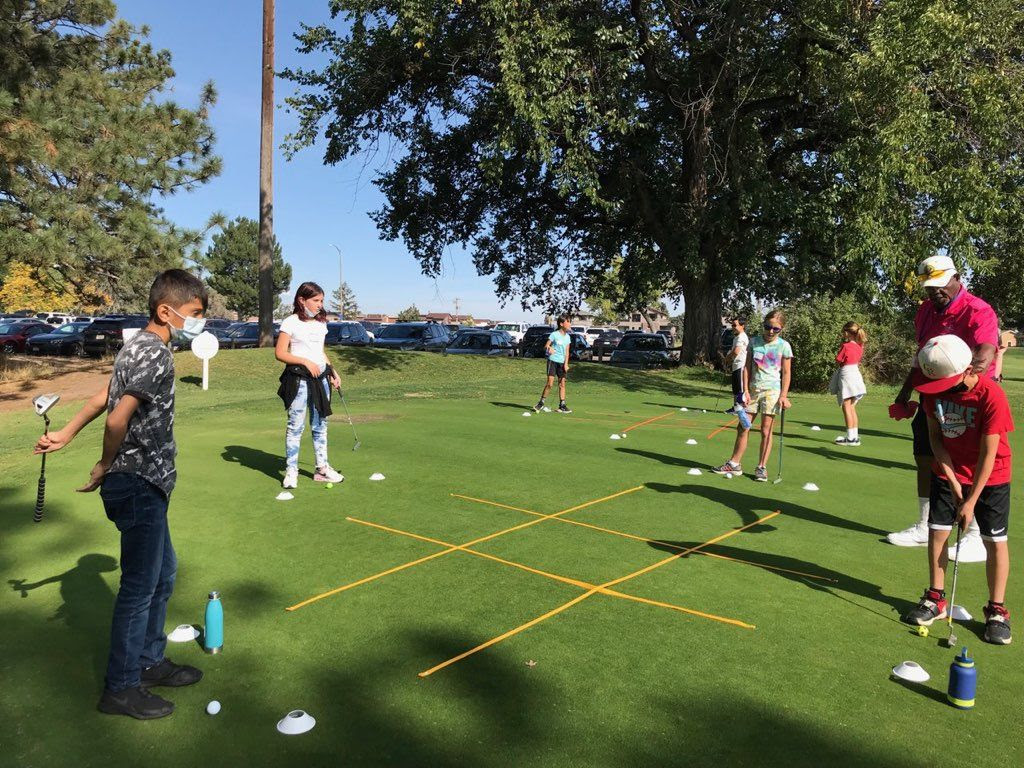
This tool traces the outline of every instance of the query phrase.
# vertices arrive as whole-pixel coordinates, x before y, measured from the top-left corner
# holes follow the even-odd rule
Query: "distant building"
[[[1018,343],[1017,334],[1013,331],[1005,330],[1000,333],[1000,341],[999,343],[1000,347],[1017,347]]]
[[[386,324],[392,324],[398,321],[396,317],[388,314],[369,313],[360,315],[355,318],[358,321],[363,321]]]

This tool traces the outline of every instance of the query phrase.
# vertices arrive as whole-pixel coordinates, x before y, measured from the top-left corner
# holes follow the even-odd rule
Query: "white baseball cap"
[[[935,337],[927,341],[920,349],[917,357],[918,367],[914,382],[914,388],[924,394],[935,394],[943,392],[955,386],[964,372],[971,367],[973,354],[966,342],[954,335],[947,334]]]
[[[917,268],[917,276],[923,287],[945,287],[957,272],[954,262],[949,256],[933,256],[922,261]]]

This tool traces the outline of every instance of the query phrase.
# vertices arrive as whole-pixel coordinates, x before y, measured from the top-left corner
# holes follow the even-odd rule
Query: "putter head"
[[[359,450],[361,446],[361,442],[357,440],[354,444],[352,450],[355,451]]]
[[[778,478],[776,478],[773,482],[773,484],[778,484],[782,482],[782,478],[780,477]]]
[[[954,634],[950,634],[947,638],[945,642],[945,647],[949,648],[953,648],[957,646],[958,642],[957,636]]]
[[[40,395],[33,399],[33,405],[36,413],[40,416],[45,416],[50,409],[58,403],[60,399],[60,395],[56,394],[45,394]]]

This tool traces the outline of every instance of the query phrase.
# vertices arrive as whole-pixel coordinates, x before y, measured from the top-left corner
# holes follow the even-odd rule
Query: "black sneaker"
[[[1009,613],[1002,607],[986,605],[983,610],[986,620],[984,639],[987,643],[1002,645],[1009,645],[1012,641],[1009,617]]]
[[[566,414],[572,413],[572,410],[568,408],[566,404],[562,402],[557,409],[559,413]]]
[[[141,675],[141,686],[145,688],[160,686],[173,687],[180,687],[195,684],[204,677],[202,671],[192,666],[176,664],[166,657],[159,664],[143,669]]]
[[[534,406],[533,411],[536,412],[541,412],[544,407],[544,402],[545,401],[541,400]]]
[[[142,720],[155,719],[161,718],[172,714],[174,710],[174,704],[141,687],[115,692],[105,690],[97,706],[98,711],[107,714],[124,715]]]
[[[929,626],[936,620],[941,620],[947,618],[947,602],[938,592],[926,589],[918,605],[911,609],[901,620],[908,624],[918,626]]]

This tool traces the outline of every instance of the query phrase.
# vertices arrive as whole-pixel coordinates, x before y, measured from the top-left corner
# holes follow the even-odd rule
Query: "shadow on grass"
[[[367,370],[388,371],[395,371],[403,369],[409,365],[412,358],[406,355],[398,354],[391,350],[370,348],[347,347],[332,349],[336,366],[342,375],[353,375]]]
[[[532,411],[533,406],[506,402],[491,401],[490,404],[496,407],[507,408],[526,411]]]
[[[570,375],[570,385],[577,385],[595,383],[618,387],[629,392],[656,392],[672,396],[691,397],[703,394],[702,390],[687,383],[683,383],[680,378],[661,373],[641,372],[594,363],[578,363],[572,367]]]
[[[912,441],[912,436],[909,432],[909,421],[907,421],[907,432],[884,431],[875,429],[871,429],[859,428],[859,435],[866,436]],[[834,432],[837,434],[841,434],[845,433],[846,429],[845,425],[823,425],[810,421],[789,420],[789,424],[794,426],[801,426],[809,428],[813,426],[821,426],[822,432]],[[800,437],[809,437],[811,436],[801,434]]]
[[[816,455],[831,461],[851,461],[870,465],[883,469],[900,469],[916,472],[916,466],[905,462],[876,458],[857,452],[857,448],[831,448],[824,446],[812,447],[792,445],[791,449]]]
[[[901,679],[894,676],[890,676],[891,680],[898,685],[910,691],[939,703],[947,707],[949,706],[946,696],[942,691],[933,688],[926,684],[913,682]]]
[[[202,383],[202,376],[183,376],[178,379],[181,383],[193,385],[201,387]]]
[[[827,525],[855,532],[879,536],[887,535],[887,531],[852,520],[790,502],[765,498],[761,496],[743,493],[726,489],[693,484],[685,485],[673,485],[662,483],[646,483],[647,487],[660,493],[677,493],[690,494],[703,497],[737,512],[743,524],[748,524],[757,520],[763,512],[778,510],[786,515],[819,524]],[[675,458],[631,449],[617,449],[658,459],[669,459],[665,462],[678,466],[690,466]]]
[[[857,607],[902,625],[898,618],[915,605],[911,601],[885,595],[879,586],[812,562],[786,556],[714,544],[700,548],[704,552],[736,560],[743,560],[747,563],[735,563],[733,567],[762,567],[770,573],[849,602]],[[702,542],[672,541],[663,540],[649,544],[652,548],[671,553],[697,546]],[[887,614],[844,598],[837,590],[889,605],[892,610]],[[809,574],[822,577],[831,581],[809,578],[801,574]],[[703,557],[696,553],[680,558]],[[760,526],[750,529],[755,532]]]
[[[106,664],[110,624],[115,596],[101,574],[117,570],[117,560],[109,555],[89,554],[81,557],[75,566],[64,572],[36,581],[21,579],[8,580],[9,586],[23,598],[29,598],[32,591],[56,584],[63,601],[49,621],[62,623],[68,631],[59,635],[58,642],[66,647],[55,659],[67,660],[89,656],[96,690],[101,688]],[[36,627],[37,631],[45,633],[51,643],[56,635],[52,630]]]
[[[224,448],[221,457],[224,461],[239,464],[248,469],[259,472],[280,483],[284,476],[284,457],[279,454],[274,454],[258,449],[246,446],[230,445]],[[300,469],[299,474],[312,478],[313,474],[307,470]]]

